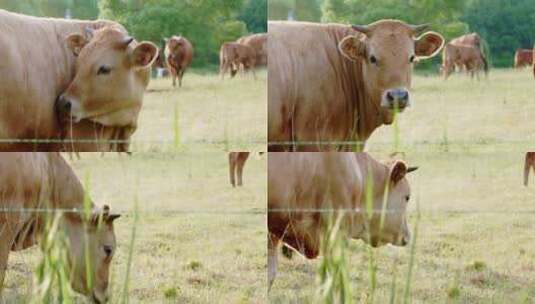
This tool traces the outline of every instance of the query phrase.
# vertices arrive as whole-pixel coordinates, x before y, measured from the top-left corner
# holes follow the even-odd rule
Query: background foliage
[[[518,48],[532,48],[535,41],[535,0],[530,0],[269,0],[269,20],[287,20],[289,13],[295,20],[310,21],[366,24],[380,19],[389,18],[400,19],[413,24],[432,23],[432,29],[441,33],[448,41],[455,37],[471,32],[478,32],[486,41],[489,45],[493,64],[499,67],[512,67],[514,51]],[[427,67],[434,64],[432,62],[422,66]],[[440,58],[435,58],[434,63],[438,62]]]
[[[249,33],[267,32],[267,0],[0,0],[0,8],[15,12],[38,16],[65,17],[67,11],[74,19],[91,19],[102,18],[114,20],[123,24],[134,37],[139,40],[149,40],[161,46],[163,38],[173,35],[183,35],[191,41],[195,49],[194,66],[203,67],[217,64],[219,48],[222,42],[234,40]]]

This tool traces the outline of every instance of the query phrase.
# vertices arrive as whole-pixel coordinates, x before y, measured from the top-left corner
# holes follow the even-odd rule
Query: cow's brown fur
[[[442,72],[445,79],[447,79],[455,69],[455,66],[460,67],[465,67],[467,72],[471,75],[472,79],[476,74],[479,79],[479,71],[485,68],[484,58],[479,48],[471,46],[455,45],[451,44],[447,44],[444,48],[443,53],[442,62]]]
[[[250,152],[229,152],[229,164],[230,182],[233,187],[239,186],[243,186],[242,176],[243,178],[243,169],[247,160],[249,156]],[[237,184],[236,181],[236,176],[237,178]]]

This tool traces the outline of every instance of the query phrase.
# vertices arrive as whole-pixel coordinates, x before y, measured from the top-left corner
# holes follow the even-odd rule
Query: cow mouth
[[[104,152],[108,151],[123,152],[128,152],[130,142],[128,142],[136,127],[128,126],[108,126],[100,123],[89,118],[78,120],[71,115],[70,107],[63,106],[56,100],[55,112],[60,133],[59,138],[61,139],[64,151],[72,152],[83,151],[95,151]]]

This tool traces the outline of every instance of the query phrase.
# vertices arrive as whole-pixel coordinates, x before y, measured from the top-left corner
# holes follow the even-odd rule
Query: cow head
[[[56,106],[57,113],[60,117],[67,115],[73,123],[78,123],[83,120],[90,121],[106,127],[124,127],[135,129],[139,112],[141,108],[144,91],[148,84],[151,66],[158,54],[158,49],[152,42],[144,42],[138,43],[119,28],[109,26],[98,30],[90,31],[85,35],[73,34],[66,39],[68,46],[76,57],[75,77],[67,89],[58,99]]]
[[[184,47],[185,47],[185,43],[184,39],[180,36],[172,36],[171,38],[167,39],[165,39],[166,44],[167,52],[172,58],[174,58],[179,50]]]
[[[444,40],[440,34],[433,32],[427,32],[419,35],[429,27],[425,25],[412,26],[397,20],[382,20],[366,26],[352,25],[353,30],[364,35],[351,35],[342,39],[338,46],[339,50],[344,56],[353,61],[362,62],[363,78],[366,89],[376,106],[380,107],[385,124],[391,123],[393,119],[393,113],[396,108],[401,112],[412,103],[409,91],[411,84],[411,76],[414,62],[435,56],[443,46]]]
[[[69,259],[71,270],[71,284],[74,290],[91,298],[96,303],[104,303],[108,301],[109,270],[116,247],[116,241],[113,224],[113,221],[121,215],[115,214],[110,214],[108,206],[104,206],[103,210],[94,211],[92,215],[88,218],[82,214],[70,214],[66,221],[70,247],[69,248]],[[87,276],[89,272],[92,279]]]
[[[389,244],[400,246],[406,246],[410,240],[410,233],[407,222],[406,213],[407,206],[410,199],[410,187],[405,175],[417,169],[414,167],[409,168],[403,161],[395,161],[387,166],[383,165],[386,173],[382,172],[374,172],[373,182],[367,183],[368,187],[364,191],[371,191],[371,195],[364,195],[365,199],[367,197],[371,198],[374,212],[370,216],[366,216],[365,223],[364,233],[359,237],[374,247]],[[381,212],[385,203],[386,203],[385,213]]]

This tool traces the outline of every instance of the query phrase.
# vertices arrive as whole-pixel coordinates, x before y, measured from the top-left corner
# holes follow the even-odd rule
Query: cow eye
[[[415,55],[412,55],[410,58],[410,63],[413,63],[415,59]]]
[[[369,60],[371,60],[369,61],[373,64],[377,64],[377,58],[376,57],[372,55]]]
[[[406,195],[408,196],[405,196],[405,200],[408,202],[410,199],[410,195]]]
[[[98,69],[97,74],[98,75],[106,75],[110,74],[111,70],[111,68],[107,66],[102,66]]]

